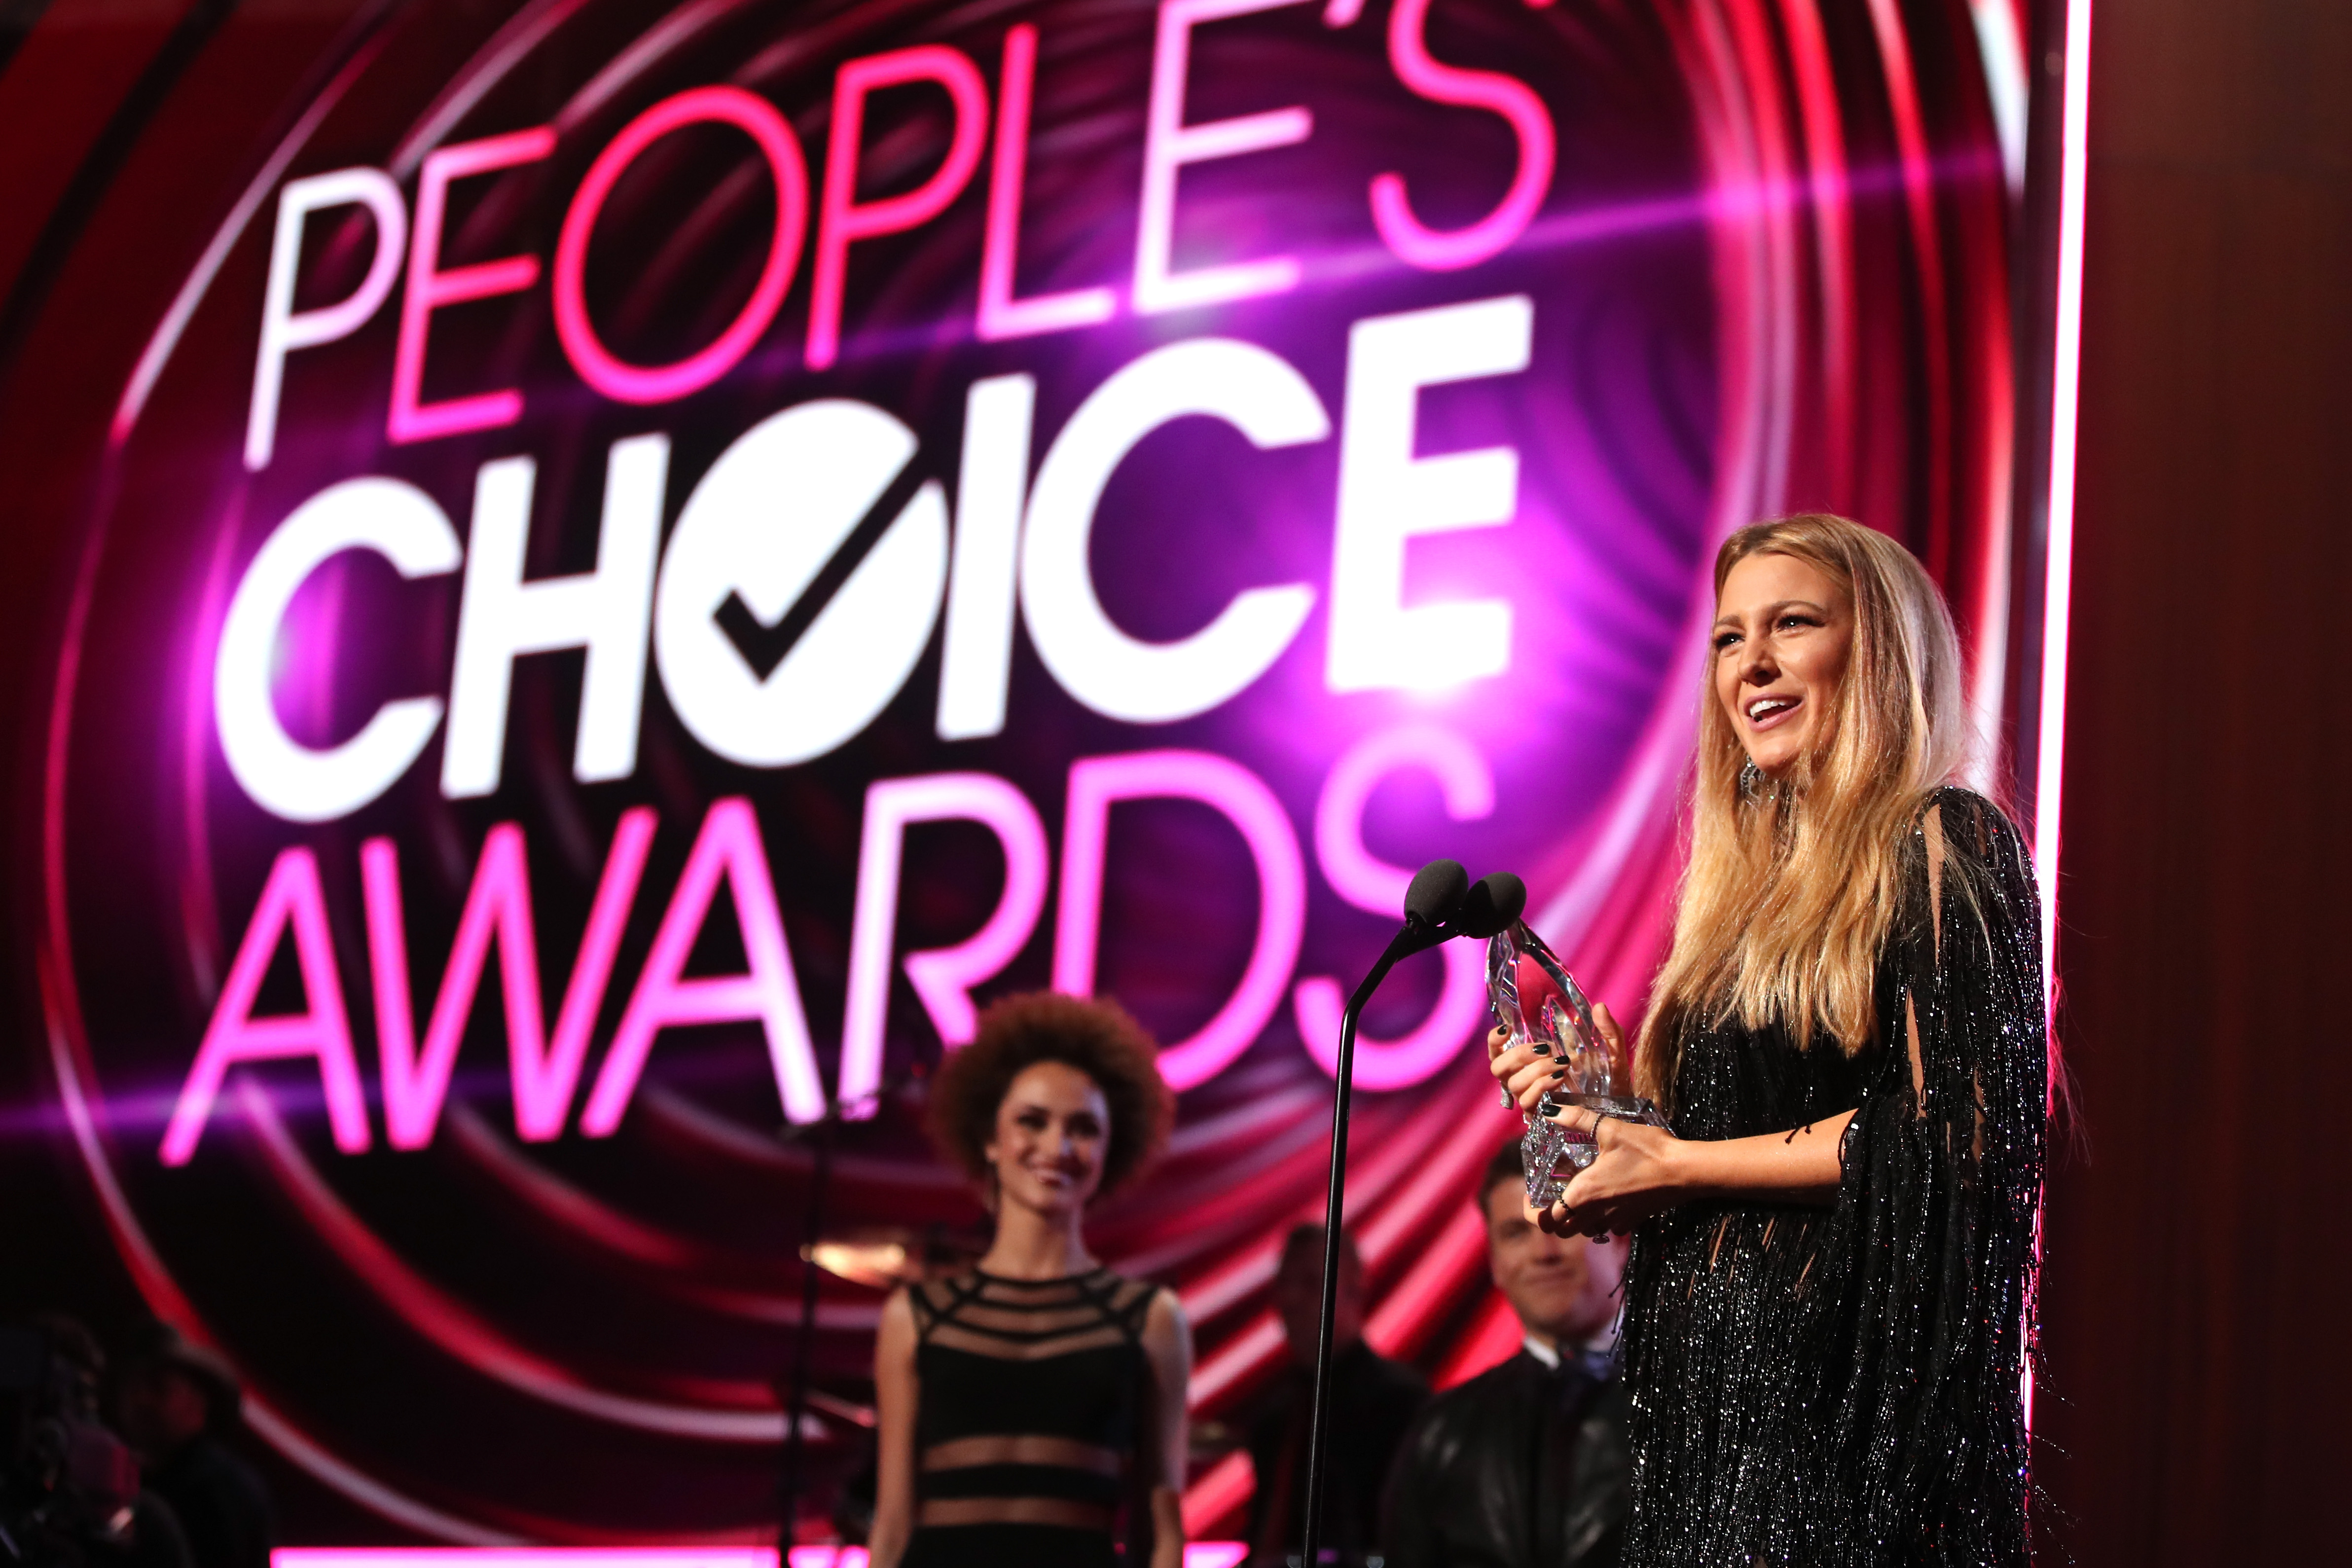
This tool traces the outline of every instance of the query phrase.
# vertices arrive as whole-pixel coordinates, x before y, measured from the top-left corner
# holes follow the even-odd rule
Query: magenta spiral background
[[[270,467],[239,465],[275,193],[287,178],[369,163],[408,191],[433,148],[543,124],[557,133],[548,162],[460,188],[445,234],[450,264],[553,250],[570,193],[622,125],[676,91],[731,83],[777,106],[821,182],[835,70],[847,59],[924,42],[964,49],[994,90],[1006,27],[1034,24],[1041,43],[1020,268],[1024,293],[1126,281],[1131,262],[1155,9],[1131,0],[952,5],[541,2],[511,9],[432,4],[365,12],[314,59],[236,205],[191,244],[186,279],[122,399],[84,522],[45,739],[42,978],[61,1103],[126,1260],[155,1310],[222,1349],[250,1380],[255,1426],[292,1461],[400,1527],[448,1541],[746,1538],[768,1530],[809,1154],[787,1142],[756,1032],[739,1026],[665,1037],[616,1136],[519,1142],[508,1115],[498,1007],[485,994],[430,1147],[338,1153],[305,1068],[236,1074],[193,1163],[161,1165],[159,1135],[273,858],[290,843],[317,854],[363,1068],[373,1065],[358,846],[383,835],[400,848],[423,1012],[487,831],[517,821],[529,837],[545,989],[558,992],[623,810],[650,805],[660,826],[593,1048],[598,1054],[708,804],[746,795],[757,809],[821,1063],[840,1034],[862,798],[870,781],[961,767],[1011,780],[1056,832],[1071,762],[1168,745],[1234,758],[1272,787],[1307,856],[1308,911],[1297,975],[1353,978],[1386,934],[1316,870],[1316,795],[1336,757],[1399,722],[1442,724],[1492,765],[1496,810],[1451,823],[1426,775],[1400,772],[1370,801],[1367,845],[1404,866],[1438,852],[1527,872],[1538,923],[1594,994],[1634,1007],[1662,950],[1714,541],[1753,517],[1827,506],[1898,533],[1948,584],[1970,648],[1979,721],[1998,731],[2011,552],[2011,220],[1979,26],[1962,1],[1676,0],[1544,5],[1439,0],[1432,53],[1535,87],[1559,131],[1559,167],[1536,220],[1503,254],[1458,273],[1415,270],[1379,244],[1366,184],[1394,169],[1429,225],[1465,225],[1502,198],[1514,145],[1500,119],[1402,92],[1382,47],[1390,13],[1296,5],[1202,29],[1186,115],[1195,122],[1300,102],[1316,116],[1307,143],[1186,174],[1179,265],[1294,251],[1306,270],[1296,293],[991,344],[971,331],[987,169],[931,224],[856,248],[838,364],[807,370],[808,247],[774,322],[730,375],[673,405],[635,408],[596,396],[565,363],[540,285],[436,318],[425,393],[517,384],[529,410],[512,428],[395,447],[383,436],[396,304],[348,341],[296,356]],[[1323,689],[1321,615],[1255,687],[1201,717],[1147,730],[1086,711],[1018,647],[1004,734],[948,746],[932,736],[937,648],[875,724],[826,757],[772,773],[731,767],[696,745],[649,679],[638,768],[614,784],[572,781],[578,656],[540,660],[517,677],[504,786],[487,801],[442,799],[436,747],[383,800],[317,828],[268,818],[236,790],[212,730],[212,655],[230,592],[268,531],[324,485],[366,472],[407,479],[462,521],[482,461],[527,451],[539,464],[534,574],[590,566],[609,443],[656,429],[674,442],[667,519],[722,447],[767,413],[821,395],[863,398],[917,431],[925,471],[952,488],[967,384],[1016,369],[1037,375],[1040,445],[1109,374],[1157,344],[1215,332],[1282,354],[1339,414],[1349,323],[1370,315],[1514,293],[1535,303],[1531,369],[1427,395],[1423,447],[1517,447],[1520,510],[1509,528],[1422,546],[1420,592],[1509,592],[1517,627],[1511,674],[1432,699]],[[1319,1207],[1328,1086],[1284,1006],[1238,1062],[1185,1094],[1174,1150],[1149,1183],[1105,1205],[1091,1236],[1109,1263],[1177,1286],[1198,1332],[1197,1412],[1231,1418],[1282,1353],[1265,1291],[1283,1233]],[[1155,436],[1112,484],[1092,563],[1105,605],[1137,637],[1183,636],[1244,587],[1328,571],[1333,442],[1263,454],[1198,421]],[[1444,1374],[1491,1352],[1503,1324],[1465,1191],[1511,1126],[1470,1050],[1423,1084],[1360,1100],[1349,1198],[1375,1291],[1374,1342]],[[623,359],[664,363],[711,342],[753,290],[775,201],[748,138],[704,127],[663,141],[613,187],[585,275],[588,312]],[[1250,865],[1231,831],[1195,808],[1160,808],[1115,822],[1100,981],[1169,1039],[1198,1028],[1248,953]],[[381,563],[344,557],[297,599],[276,700],[298,735],[340,739],[386,698],[447,690],[457,581],[402,584]],[[908,1095],[845,1135],[833,1190],[841,1225],[978,1221],[973,1198],[924,1151]],[[992,907],[1001,862],[976,828],[936,827],[910,846],[899,949],[966,936]],[[878,1296],[828,1278],[816,1323],[821,1460],[851,1458]],[[909,92],[868,109],[867,191],[907,189],[943,155],[945,99]],[[347,293],[370,254],[360,219],[314,225],[303,303]],[[1402,973],[1368,1026],[1396,1035],[1430,1009],[1434,959]],[[1229,1522],[1247,1483],[1231,1460],[1205,1465],[1190,1510],[1203,1529]],[[930,1027],[901,979],[889,1015],[893,1068],[927,1058]],[[1047,983],[1053,912],[982,994]],[[264,994],[299,1001],[286,959]]]

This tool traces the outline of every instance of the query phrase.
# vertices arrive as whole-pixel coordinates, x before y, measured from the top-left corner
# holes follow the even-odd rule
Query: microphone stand
[[[805,1209],[799,1325],[795,1340],[791,1394],[786,1413],[787,1427],[778,1492],[781,1560],[788,1562],[795,1539],[798,1510],[804,1489],[804,1427],[808,1420],[811,1368],[822,1270],[814,1259],[822,1234],[835,1131],[852,1107],[875,1108],[902,1086],[923,1076],[921,1070],[910,1068],[893,1075],[869,1092],[831,1101],[819,1120],[788,1126],[779,1142],[789,1143],[805,1140],[813,1145],[813,1166]]]
[[[1439,944],[1452,933],[1412,916],[1349,997],[1342,1016],[1335,1068],[1335,1093],[1327,1203],[1325,1256],[1310,1424],[1304,1517],[1303,1568],[1317,1568],[1320,1508],[1325,1486],[1332,1342],[1340,1249],[1354,1046],[1360,1012],[1398,961]]]
[[[798,1510],[803,1489],[804,1426],[808,1418],[808,1396],[821,1272],[814,1255],[822,1237],[823,1219],[836,1124],[841,1120],[841,1105],[831,1106],[814,1130],[813,1168],[805,1211],[799,1325],[795,1342],[792,1395],[788,1405],[785,1450],[780,1487],[780,1553],[788,1563],[796,1542]]]

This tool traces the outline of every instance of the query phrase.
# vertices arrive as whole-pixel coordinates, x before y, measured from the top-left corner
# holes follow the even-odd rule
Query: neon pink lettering
[[[525,1140],[544,1141],[561,1133],[585,1054],[588,1034],[604,998],[619,938],[654,830],[653,809],[637,806],[624,816],[608,857],[551,1047],[545,1035],[524,836],[512,822],[494,826],[485,840],[419,1055],[415,1033],[396,847],[389,837],[364,842],[361,856],[388,1140],[397,1149],[421,1148],[432,1142],[466,1025],[477,998],[491,941],[498,941],[517,1131]]]
[[[430,316],[437,308],[524,290],[536,284],[541,266],[536,257],[517,256],[442,271],[438,260],[448,185],[457,180],[542,160],[551,153],[557,139],[551,128],[542,127],[440,149],[425,156],[421,168],[394,367],[387,430],[392,443],[407,443],[513,424],[524,406],[521,393],[511,387],[426,405],[421,398]]]
[[[1053,977],[1053,989],[1083,996],[1094,991],[1108,812],[1115,802],[1149,798],[1189,799],[1215,808],[1240,830],[1255,865],[1259,885],[1259,917],[1252,952],[1240,984],[1215,1016],[1196,1035],[1163,1049],[1160,1065],[1170,1086],[1181,1090],[1201,1083],[1224,1068],[1252,1044],[1280,1005],[1297,954],[1305,922],[1305,876],[1299,847],[1282,805],[1257,776],[1227,758],[1199,752],[1168,750],[1079,760],[1071,766]]]
[[[1013,298],[1022,202],[1037,47],[1037,28],[1024,22],[1007,31],[999,92],[1000,99],[981,273],[976,332],[982,340],[992,341],[1099,324],[1111,319],[1116,310],[1116,293],[1103,286],[1019,300]]]
[[[1370,184],[1370,206],[1376,228],[1389,247],[1410,265],[1430,270],[1456,270],[1484,260],[1507,248],[1528,226],[1549,188],[1555,163],[1555,132],[1549,111],[1537,93],[1510,75],[1447,67],[1429,56],[1424,26],[1432,0],[1395,0],[1390,21],[1387,50],[1399,79],[1415,94],[1440,103],[1486,110],[1506,119],[1518,142],[1519,155],[1513,180],[1501,203],[1485,218],[1462,229],[1440,231],[1425,227],[1412,214],[1402,176],[1391,172],[1379,174]]]
[[[748,1019],[761,1024],[783,1108],[794,1121],[817,1121],[826,1109],[757,820],[748,800],[731,796],[713,802],[705,817],[582,1117],[582,1131],[594,1138],[614,1132],[636,1086],[656,1035],[666,1026]],[[730,890],[747,960],[742,974],[685,978],[683,969],[723,879]]]
[[[1388,775],[1407,767],[1422,768],[1436,776],[1448,816],[1456,822],[1486,817],[1494,808],[1494,784],[1487,763],[1473,744],[1452,731],[1432,724],[1410,723],[1374,734],[1354,746],[1335,763],[1318,800],[1315,833],[1318,863],[1327,879],[1352,906],[1394,918],[1401,911],[1412,873],[1375,858],[1362,844],[1363,812],[1373,789]],[[1476,1028],[1486,1005],[1482,946],[1455,940],[1440,949],[1446,973],[1439,999],[1423,1023],[1402,1038],[1388,1041],[1358,1035],[1353,1072],[1355,1083],[1369,1089],[1396,1089],[1423,1081],[1445,1066]],[[1344,992],[1339,983],[1327,976],[1300,978],[1293,992],[1294,1016],[1308,1051],[1327,1072],[1336,1073]]]
[[[961,944],[908,953],[905,969],[941,1040],[951,1047],[970,1042],[977,1026],[970,989],[1001,972],[1020,952],[1034,931],[1045,900],[1049,857],[1044,827],[1034,807],[1013,784],[992,774],[963,773],[877,781],[866,794],[837,1095],[851,1116],[871,1115],[870,1098],[880,1085],[889,981],[905,830],[914,823],[954,819],[978,822],[992,830],[1006,858],[1005,881],[995,908],[979,931]]]
[[[1297,106],[1189,126],[1183,121],[1192,27],[1198,24],[1297,4],[1298,0],[1163,0],[1159,15],[1146,135],[1133,293],[1134,308],[1142,314],[1290,290],[1302,275],[1296,258],[1283,256],[1175,274],[1171,259],[1178,173],[1183,165],[1297,143],[1312,134],[1311,111]]]
[[[848,246],[854,241],[908,230],[940,215],[968,184],[982,153],[988,116],[986,90],[977,67],[963,53],[944,45],[925,45],[848,61],[840,68],[836,81],[814,275],[805,363],[813,369],[828,368],[837,357]],[[866,101],[876,89],[929,81],[947,90],[955,109],[951,147],[940,167],[914,191],[861,205],[855,200]]]
[[[188,1079],[178,1098],[160,1150],[165,1165],[183,1165],[192,1157],[229,1068],[243,1062],[311,1057],[317,1059],[334,1142],[347,1154],[366,1151],[371,1135],[315,856],[307,847],[289,847],[277,858],[239,946]],[[271,961],[290,926],[306,998],[305,1012],[256,1018],[251,1012]]]
[[[442,1107],[463,1028],[472,1009],[493,937],[500,947],[501,985],[510,1050],[518,1060],[525,1050],[541,1053],[543,1035],[534,929],[521,830],[513,823],[494,826],[484,842],[430,1019],[421,1060],[415,1040],[396,847],[389,837],[371,837],[360,853],[388,1142],[396,1149],[418,1149],[429,1143]]]
[[[244,458],[247,469],[257,472],[271,461],[286,358],[289,353],[341,340],[365,323],[383,303],[396,280],[407,235],[407,214],[398,186],[387,173],[362,165],[290,182],[280,192],[249,412]],[[351,204],[366,206],[374,221],[374,247],[365,278],[345,300],[299,313],[292,309],[306,219],[316,211]]]
[[[517,1131],[525,1141],[544,1142],[561,1135],[607,987],[656,829],[657,813],[648,805],[625,810],[617,824],[548,1053],[533,1069],[528,1058],[518,1057],[512,1068]]]
[[[771,322],[788,289],[805,235],[808,202],[807,176],[800,147],[788,123],[766,100],[735,87],[713,86],[687,90],[653,106],[625,126],[593,163],[567,211],[555,252],[551,282],[553,314],[559,340],[575,370],[593,388],[618,401],[645,405],[679,398],[719,380],[748,353]],[[750,134],[766,159],[776,189],[777,212],[766,260],[750,298],[726,330],[705,349],[667,366],[643,367],[625,363],[605,350],[587,313],[584,279],[587,253],[597,217],[617,180],[648,146],[677,129],[703,121],[733,125]]]

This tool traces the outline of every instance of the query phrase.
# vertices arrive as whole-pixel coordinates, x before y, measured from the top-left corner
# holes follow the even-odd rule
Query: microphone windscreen
[[[1405,895],[1403,912],[1407,918],[1430,926],[1442,925],[1460,909],[1470,888],[1466,872],[1458,861],[1440,858],[1427,863],[1413,876]]]
[[[1455,933],[1483,940],[1495,936],[1516,921],[1524,910],[1527,895],[1524,882],[1513,873],[1497,872],[1482,879],[1470,888],[1452,924]]]

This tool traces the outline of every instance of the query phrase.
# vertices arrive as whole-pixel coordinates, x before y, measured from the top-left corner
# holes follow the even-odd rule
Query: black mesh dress
[[[1912,830],[1906,900],[1876,978],[1877,1045],[1852,1058],[1826,1040],[1801,1051],[1783,1029],[1750,1033],[1733,1022],[1687,1037],[1676,1078],[1673,1127],[1682,1138],[1723,1139],[1781,1131],[1860,1107],[1842,1142],[1843,1182],[1833,1207],[1694,1205],[1641,1226],[1628,1278],[1624,1345],[1634,1461],[1633,1502],[1623,1562],[1632,1568],[1929,1563],[2025,1565],[2027,1481],[2020,1380],[2032,1335],[2032,1238],[2045,1152],[2047,1068],[2037,902],[2025,847],[2007,820],[1978,796],[1948,788],[1937,797],[1946,856],[1932,900],[1923,829]],[[1906,1012],[1916,1019],[1917,1061],[1907,1048]]]
[[[909,1288],[917,1326],[916,1526],[901,1565],[908,1568],[1111,1568],[1123,1505],[1131,1535],[1129,1562],[1149,1558],[1152,1373],[1139,1336],[1156,1288],[1100,1268],[1045,1282],[1016,1280],[979,1272]]]

